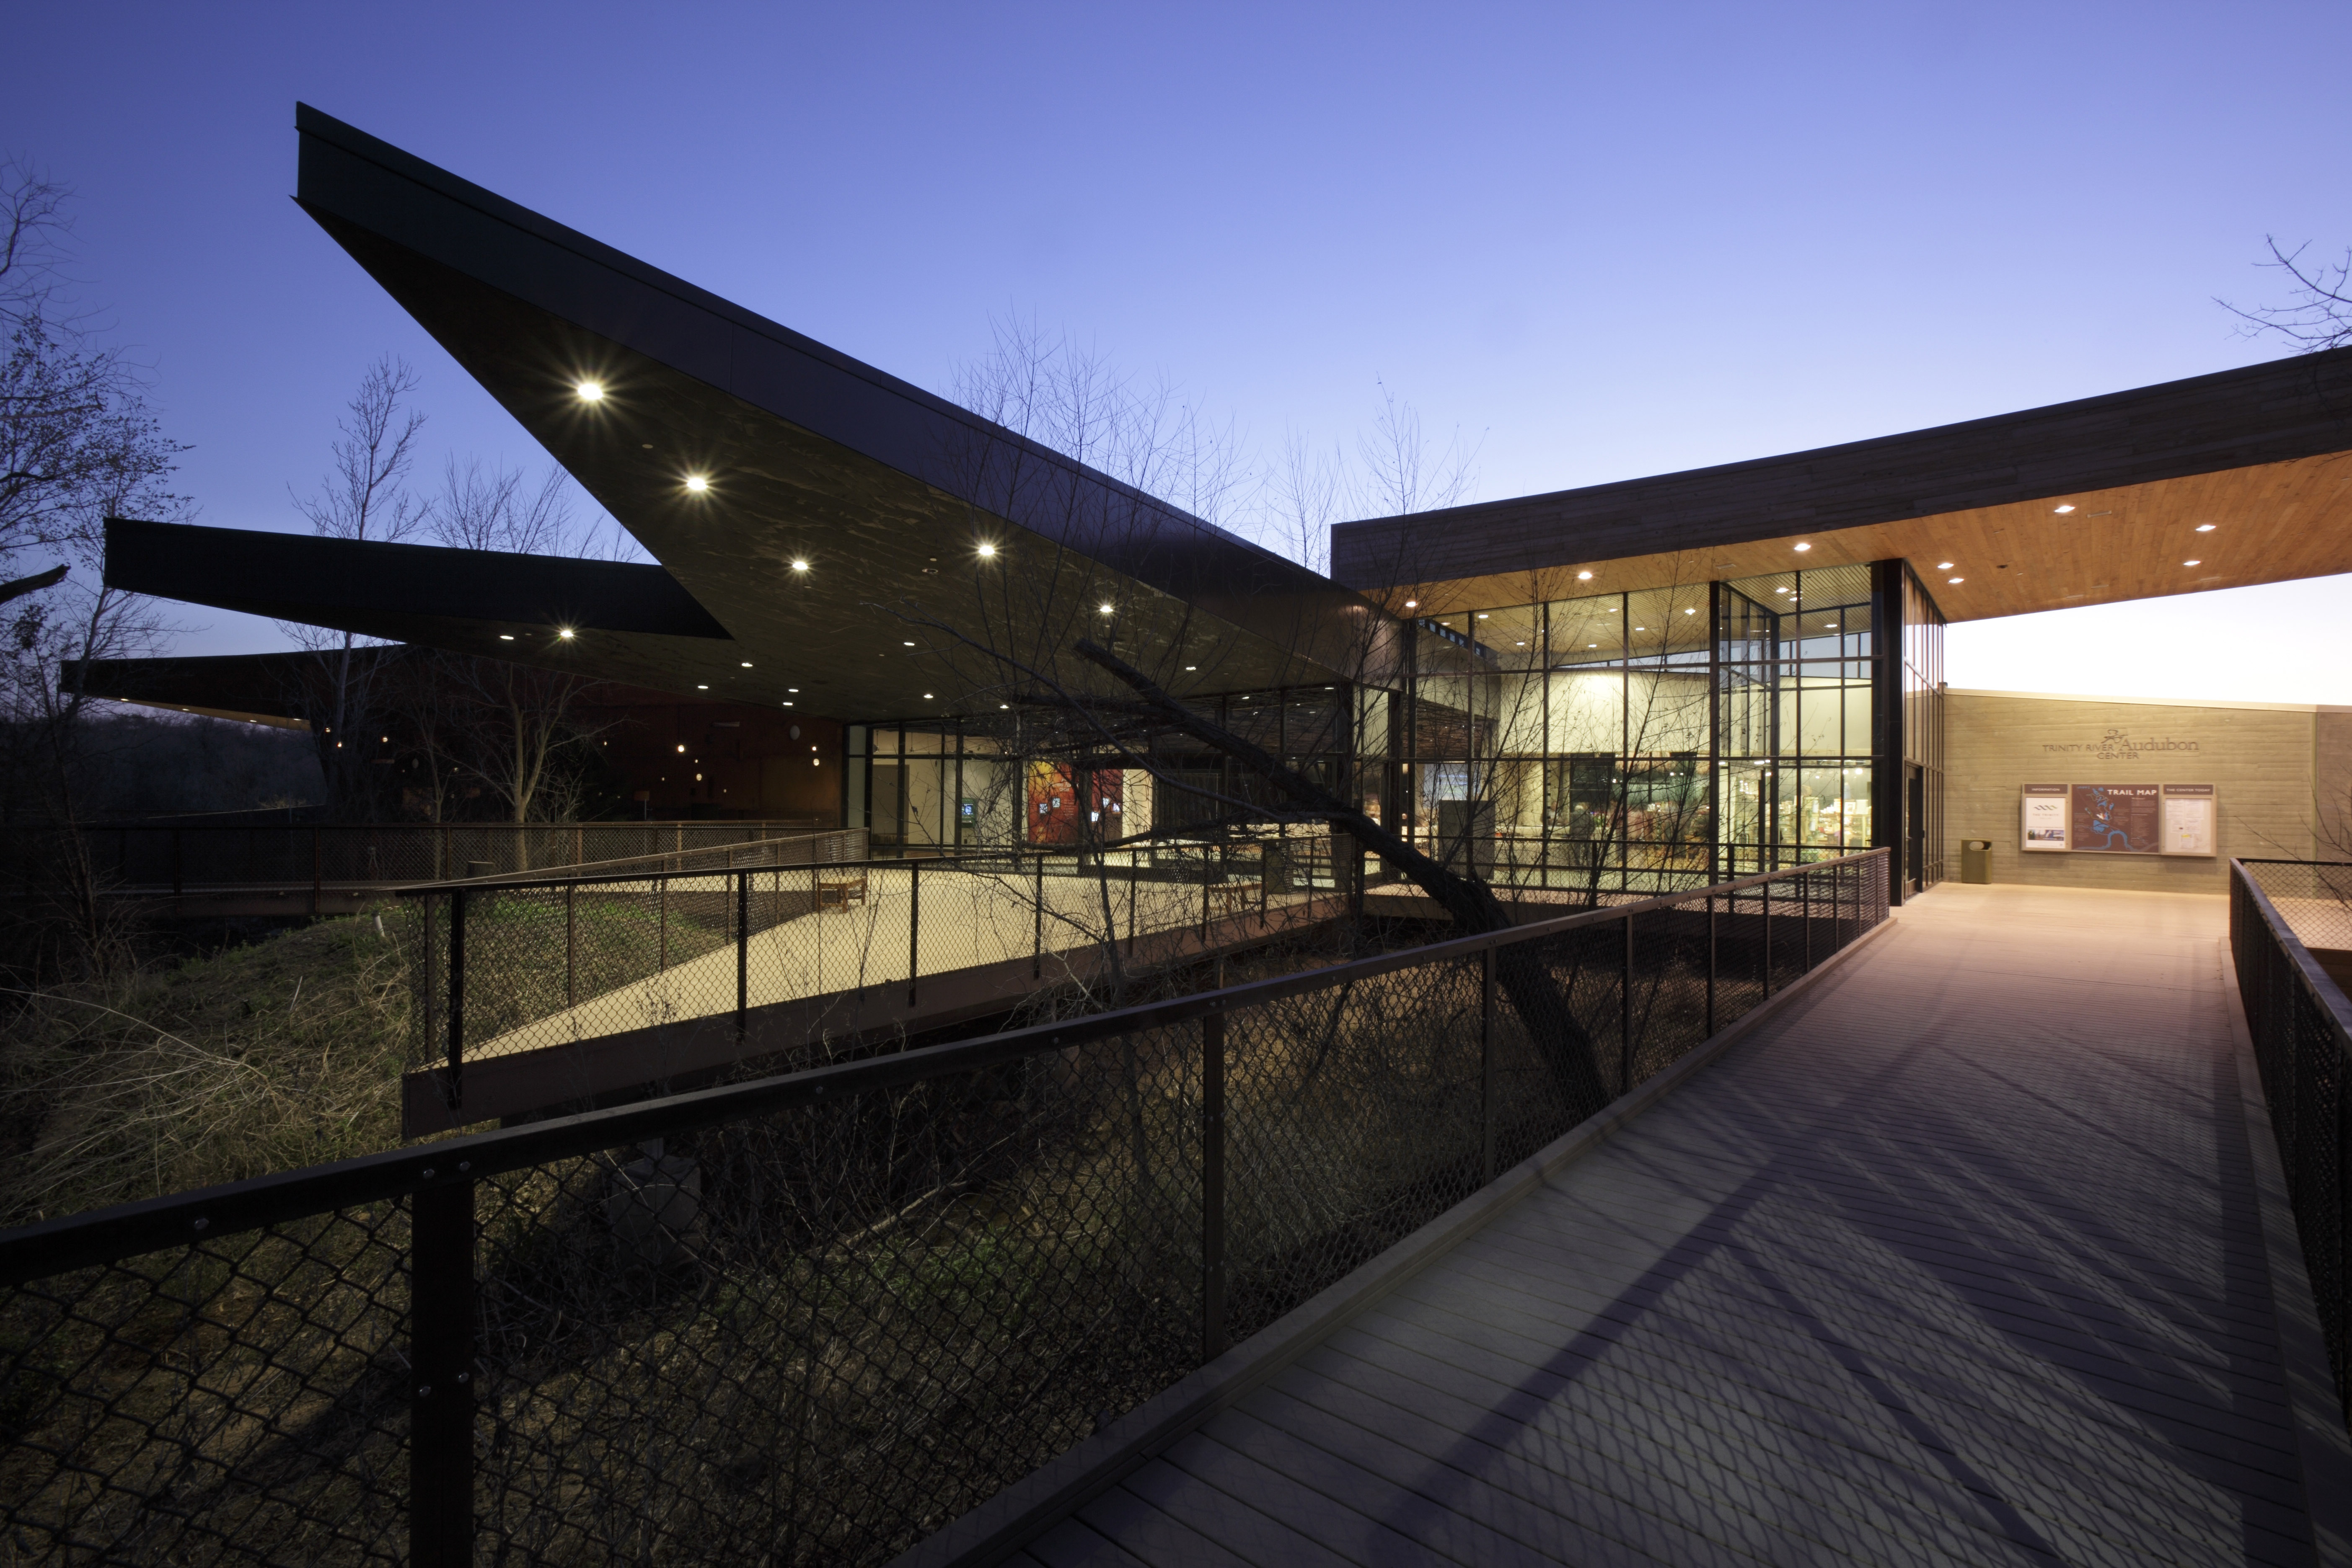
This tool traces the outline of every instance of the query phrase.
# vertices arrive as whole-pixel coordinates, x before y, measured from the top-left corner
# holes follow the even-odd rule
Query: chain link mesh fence
[[[2352,1407],[2352,1213],[2347,1213],[2347,1193],[2352,1193],[2352,1161],[2347,1161],[2347,1132],[2352,1132],[2352,1099],[2347,1099],[2347,1077],[2352,1077],[2352,1017],[2342,988],[2330,981],[2269,890],[2276,885],[2293,898],[2326,882],[2293,873],[2291,862],[2232,862],[2231,880],[2231,938],[2236,977],[2339,1401]],[[2352,867],[2305,866],[2307,872],[2352,873]]]
[[[145,1563],[882,1563],[1349,1274],[1885,919],[1885,852],[1775,877],[1274,977],[1180,999],[467,1137],[0,1235],[0,1531],[14,1560]]]
[[[2273,860],[2239,862],[2298,940],[2310,949],[2352,954],[2352,863]]]

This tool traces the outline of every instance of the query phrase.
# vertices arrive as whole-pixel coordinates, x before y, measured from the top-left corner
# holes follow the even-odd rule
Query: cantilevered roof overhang
[[[1349,668],[1374,614],[1362,600],[1308,570],[899,381],[471,184],[303,105],[298,202],[656,557],[661,567],[625,569],[454,551],[119,525],[110,540],[110,578],[170,597],[562,667],[650,686],[846,716],[913,716],[950,710],[988,666],[951,629],[992,644],[1066,644],[1092,633],[1181,691],[1330,683]],[[642,603],[631,612],[623,570],[641,573]],[[1023,573],[1019,594],[999,593],[1004,573]]]
[[[1334,577],[1360,591],[1421,601],[1423,613],[1890,559],[1913,561],[1949,620],[1970,620],[2352,571],[2352,348],[1980,420],[1771,458],[1338,527],[1333,534]]]

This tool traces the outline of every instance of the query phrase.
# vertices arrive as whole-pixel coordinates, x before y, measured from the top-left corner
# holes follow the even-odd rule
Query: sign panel
[[[2068,848],[2069,785],[2024,785],[2021,810],[2021,848],[2028,852],[2063,852]]]
[[[2074,783],[2072,787],[2068,847],[2075,852],[2157,853],[2161,848],[2160,802],[2162,787],[2155,784],[2105,785]]]
[[[2162,787],[2162,852],[2166,854],[2210,857],[2216,853],[2216,790],[2212,785],[2166,785]]]

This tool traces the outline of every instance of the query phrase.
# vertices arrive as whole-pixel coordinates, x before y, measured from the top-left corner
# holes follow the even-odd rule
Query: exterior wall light
[[[686,476],[683,486],[689,493],[701,494],[709,489],[709,481],[706,476],[698,474]]]
[[[593,403],[602,401],[605,390],[600,382],[591,380],[583,380],[575,384],[574,392],[580,401]]]

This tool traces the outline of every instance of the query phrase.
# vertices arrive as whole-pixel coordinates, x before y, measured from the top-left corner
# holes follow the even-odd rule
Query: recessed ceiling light
[[[1801,553],[1809,551],[1811,548],[1811,543],[1800,542],[1791,547],[1795,552]]]
[[[1478,612],[1476,619],[1483,620],[1490,618],[1488,612]]]
[[[1785,587],[1775,588],[1776,594],[1787,594],[1790,591]]]
[[[793,702],[785,701],[781,705],[787,707],[795,706]]]
[[[1937,562],[1937,570],[1950,570],[1955,564],[1951,561]]]
[[[1515,643],[1515,646],[1524,647],[1526,643],[1524,640],[1519,640]]]
[[[691,493],[698,494],[707,491],[709,485],[708,478],[701,475],[688,475],[684,481],[685,488]]]
[[[2077,508],[2072,504],[2063,504],[2053,509],[2056,515],[2065,515],[2073,512]]]
[[[2196,526],[2195,531],[2201,533],[2214,531],[2216,525],[2208,523]]]
[[[1957,584],[1963,582],[1964,579],[1961,577],[1955,576],[1948,580],[1948,583]]]
[[[2182,563],[2185,567],[2194,567],[2201,564],[2201,560],[2193,559],[2186,560]]]
[[[934,695],[929,693],[925,693],[923,695],[925,700],[934,700]]]
[[[907,647],[914,647],[918,644],[911,641],[906,641],[902,644]]]
[[[1197,665],[1187,665],[1183,668],[1189,672],[1197,671]]]
[[[515,641],[513,634],[499,634],[499,640],[505,641]]]
[[[1109,603],[1104,603],[1098,606],[1098,612],[1104,615],[1111,615],[1114,612],[1114,606]]]
[[[1637,625],[1635,629],[1637,631],[1646,631],[1646,626],[1641,626]]]
[[[1596,643],[1587,644],[1590,649],[1598,649],[1598,643]]]
[[[753,668],[752,662],[745,661],[741,663],[740,668]]]
[[[806,572],[809,569],[809,562],[803,559],[794,559],[790,563],[791,570],[796,572]]]
[[[787,687],[788,691],[797,695],[799,688],[793,688]]]
[[[1418,607],[1418,600],[1409,599],[1403,602],[1406,608],[1411,609]]]
[[[706,690],[710,689],[707,684],[698,684],[697,690]]]
[[[1577,576],[1577,580],[1583,581],[1591,580],[1593,575],[1591,570],[1580,570]]]
[[[559,640],[572,640],[575,634],[572,629],[562,628],[558,631]]]
[[[1694,608],[1685,608],[1684,612],[1685,615],[1695,615],[1696,612]]]
[[[1005,710],[1009,709],[1009,704],[1000,704],[1000,710]]]
[[[593,402],[600,401],[604,394],[602,383],[592,380],[584,380],[576,383],[574,390],[577,397],[583,402]]]
[[[677,753],[682,754],[686,751],[686,746],[681,743],[677,746],[676,749]]]
[[[982,558],[992,558],[995,553],[995,547],[991,543],[983,542],[977,547],[977,554]]]

